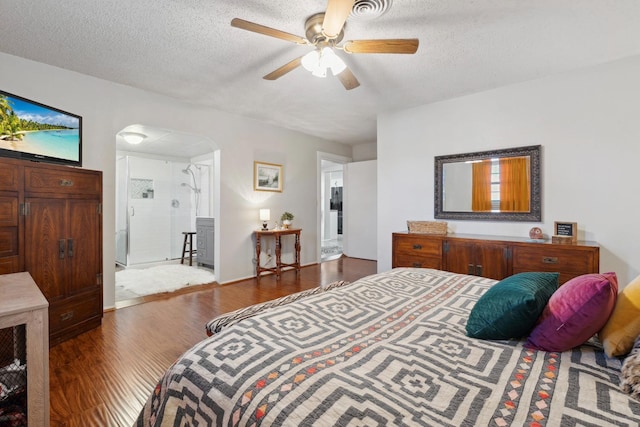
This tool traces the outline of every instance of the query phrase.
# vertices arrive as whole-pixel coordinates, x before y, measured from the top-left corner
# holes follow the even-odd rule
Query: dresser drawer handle
[[[557,264],[558,262],[558,258],[556,257],[543,257],[542,260],[543,263],[548,264]]]
[[[422,249],[422,245],[418,244],[414,244],[413,247],[413,249],[418,250]]]
[[[73,186],[73,181],[68,179],[60,179],[60,186],[67,187]]]
[[[62,321],[66,321],[71,320],[74,316],[74,312],[72,311],[68,311],[70,312],[62,313],[60,316],[60,317]]]
[[[421,268],[422,266],[422,264],[420,263],[414,262],[413,265],[414,268]]]

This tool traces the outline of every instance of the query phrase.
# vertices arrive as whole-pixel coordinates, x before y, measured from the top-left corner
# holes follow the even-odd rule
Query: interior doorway
[[[215,281],[214,265],[218,267],[214,258],[218,255],[215,247],[219,239],[214,230],[220,221],[213,221],[219,214],[219,149],[209,138],[177,131],[142,125],[130,125],[116,134],[116,275],[114,299],[116,303],[156,293],[170,292],[185,287]],[[133,142],[126,138],[132,135],[139,138]],[[191,237],[187,245],[187,234]]]
[[[343,255],[346,237],[345,216],[343,199],[345,183],[344,165],[350,160],[341,156],[322,154],[319,157],[319,201],[319,220],[319,244],[320,262],[332,260],[339,258]]]

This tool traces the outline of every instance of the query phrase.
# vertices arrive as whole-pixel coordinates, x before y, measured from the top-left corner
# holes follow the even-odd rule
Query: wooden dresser
[[[102,172],[7,158],[0,161],[0,274],[28,271],[50,304],[49,309],[50,345],[54,345],[100,325],[103,311],[102,264]]]
[[[583,274],[599,273],[599,245],[594,242],[579,242],[575,244],[556,244],[549,242],[533,242],[527,239],[514,237],[457,234],[453,235],[435,235],[400,232],[392,234],[392,267],[410,267],[433,268],[458,273],[475,275],[500,280],[513,274],[532,271],[560,272],[560,283]]]

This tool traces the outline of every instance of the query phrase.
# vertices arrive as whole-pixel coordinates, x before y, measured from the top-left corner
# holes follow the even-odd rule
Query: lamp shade
[[[270,209],[260,209],[259,214],[260,220],[263,221],[269,221],[270,219]]]

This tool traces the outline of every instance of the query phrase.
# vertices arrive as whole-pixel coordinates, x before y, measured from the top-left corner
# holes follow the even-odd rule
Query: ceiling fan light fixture
[[[343,71],[346,67],[346,65],[342,59],[336,55],[332,48],[328,47],[325,47],[320,50],[315,50],[308,53],[302,57],[301,62],[302,66],[307,70],[311,72],[314,76],[322,78],[326,77],[327,73],[327,69],[331,69],[333,75],[337,75]]]
[[[340,74],[346,67],[346,65],[342,59],[329,47],[323,47],[320,60],[322,68],[330,68],[334,76]]]
[[[320,54],[318,50],[314,50],[309,52],[302,57],[301,62],[302,66],[308,71],[313,72],[319,68],[320,60]]]
[[[321,67],[318,67],[317,69],[312,72],[312,75],[316,77],[323,78],[325,78],[327,74],[326,71],[326,69]]]

